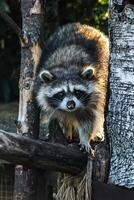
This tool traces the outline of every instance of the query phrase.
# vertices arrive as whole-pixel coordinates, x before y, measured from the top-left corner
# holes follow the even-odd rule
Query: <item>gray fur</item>
[[[53,34],[45,45],[40,63],[40,70],[37,82],[38,83],[37,96],[37,100],[41,108],[45,111],[51,113],[50,116],[58,118],[65,128],[67,137],[70,138],[74,136],[73,130],[79,134],[80,142],[81,146],[85,148],[88,152],[91,148],[90,143],[91,140],[96,140],[97,137],[101,139],[104,138],[103,130],[105,98],[106,94],[107,78],[108,68],[107,70],[108,62],[108,45],[107,38],[101,33],[95,29],[91,27],[84,25],[80,25],[79,23],[69,24],[60,28]],[[67,108],[68,101],[73,101],[75,106],[73,109]],[[92,73],[90,77],[90,70]],[[41,81],[38,80],[41,78]]]

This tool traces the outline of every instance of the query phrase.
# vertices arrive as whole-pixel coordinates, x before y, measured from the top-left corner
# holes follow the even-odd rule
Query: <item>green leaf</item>
[[[102,5],[108,4],[108,0],[99,0],[98,2]]]

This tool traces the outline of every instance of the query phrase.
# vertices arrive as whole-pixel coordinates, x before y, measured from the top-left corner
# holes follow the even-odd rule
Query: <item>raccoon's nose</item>
[[[73,110],[75,107],[75,102],[72,100],[67,102],[67,107],[69,110]]]

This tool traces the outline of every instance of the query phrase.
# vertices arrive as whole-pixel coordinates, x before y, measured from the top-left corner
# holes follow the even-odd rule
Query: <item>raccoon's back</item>
[[[108,41],[106,37],[100,32],[92,27],[86,25],[82,25],[79,23],[71,23],[73,24],[68,24],[62,27],[58,28],[55,32],[49,39],[45,46],[43,51],[43,55],[41,61],[41,65],[45,66],[45,68],[53,68],[54,66],[58,66],[63,65],[68,67],[69,66],[74,64],[81,67],[85,65],[103,63],[107,63],[108,61]],[[102,65],[105,66],[105,64]]]

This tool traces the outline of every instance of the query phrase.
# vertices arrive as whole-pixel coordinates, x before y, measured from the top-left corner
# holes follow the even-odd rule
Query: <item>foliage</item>
[[[107,34],[108,30],[108,0],[99,0],[97,5],[94,9],[94,23],[96,27],[97,28],[101,30]]]

